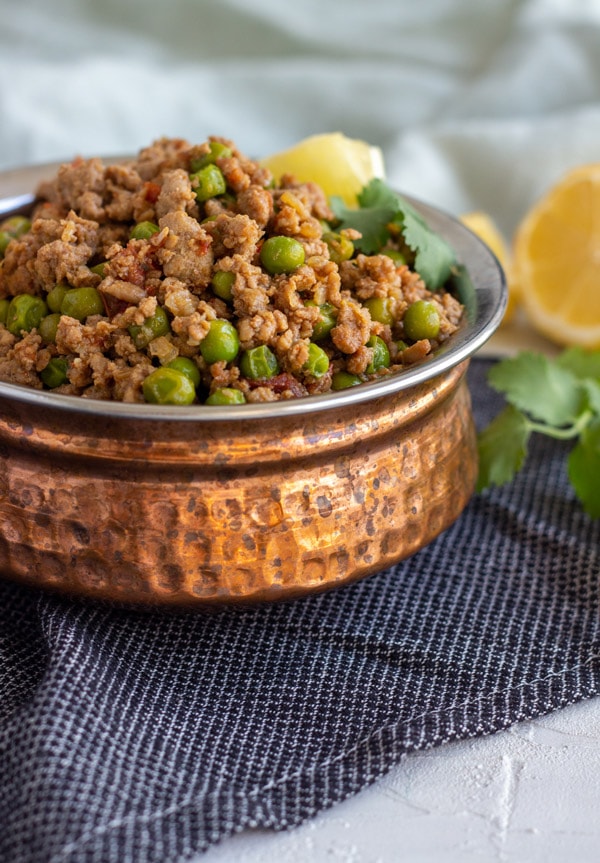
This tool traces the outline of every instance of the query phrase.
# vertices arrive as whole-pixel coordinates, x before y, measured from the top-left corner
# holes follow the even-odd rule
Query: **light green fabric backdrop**
[[[399,188],[456,213],[477,207],[489,210],[508,235],[531,201],[572,164],[600,160],[600,0],[374,0],[352,3],[345,0],[79,0],[0,0],[0,168],[83,155],[131,152],[162,135],[201,140],[209,133],[231,135],[245,151],[259,156],[287,146],[310,133],[338,130],[382,146],[390,181]]]

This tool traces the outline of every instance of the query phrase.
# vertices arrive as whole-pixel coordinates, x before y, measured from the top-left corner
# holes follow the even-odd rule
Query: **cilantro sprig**
[[[503,360],[492,367],[488,375],[490,385],[505,396],[507,405],[479,435],[478,440],[480,464],[477,490],[509,482],[525,463],[531,433],[538,432],[556,439],[576,441],[567,459],[567,471],[570,482],[586,513],[593,518],[600,518],[600,351],[585,351],[580,348],[569,348],[553,359],[531,352],[523,352],[512,358]]]
[[[348,208],[340,197],[332,196],[330,203],[333,211],[340,224],[339,229],[354,228],[362,234],[362,238],[354,242],[357,249],[367,255],[376,254],[388,243],[392,235],[391,227],[400,232],[405,243],[415,255],[414,267],[430,290],[435,291],[442,287],[448,280],[456,260],[455,252],[441,236],[432,230],[418,211],[404,198],[392,190],[380,179],[373,179],[363,189],[358,197],[359,209]]]

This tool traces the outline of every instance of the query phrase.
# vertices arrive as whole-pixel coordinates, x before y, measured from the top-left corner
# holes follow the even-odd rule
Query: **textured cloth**
[[[599,523],[591,522],[579,509],[567,484],[564,467],[567,445],[535,437],[527,467],[513,484],[474,498],[456,523],[421,552],[399,565],[339,591],[284,604],[189,614],[134,611],[60,598],[0,581],[0,860],[12,863],[169,863],[188,856],[236,830],[256,825],[279,829],[297,824],[375,780],[407,752],[497,730],[598,693],[600,672]],[[469,374],[477,421],[486,422],[500,408],[500,399],[484,385],[489,361],[475,360]]]

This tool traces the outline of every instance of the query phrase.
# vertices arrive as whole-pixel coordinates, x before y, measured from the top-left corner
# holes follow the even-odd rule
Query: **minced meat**
[[[30,221],[6,220],[0,227],[4,250],[0,267],[0,380],[87,398],[175,404],[274,401],[321,393],[375,379],[427,359],[461,324],[464,308],[449,291],[430,292],[417,272],[399,258],[400,249],[389,243],[383,254],[365,255],[352,248],[361,235],[354,229],[335,234],[336,221],[321,187],[285,175],[275,182],[269,171],[241,153],[233,142],[216,136],[199,145],[165,137],[142,150],[134,160],[108,165],[98,158],[62,165],[53,179],[40,185]],[[149,384],[159,370],[188,379],[191,366],[196,382],[180,403]],[[417,302],[426,304],[436,323],[432,331],[419,333],[404,326],[404,313]],[[63,308],[66,293],[72,301]]]

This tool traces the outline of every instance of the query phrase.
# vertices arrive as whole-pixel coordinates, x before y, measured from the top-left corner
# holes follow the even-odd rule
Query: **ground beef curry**
[[[429,291],[418,273],[411,268],[410,251],[392,239],[379,254],[366,255],[357,250],[358,231],[348,228],[340,231],[325,195],[316,184],[297,182],[291,175],[274,180],[268,171],[242,154],[233,142],[214,136],[199,146],[177,139],[163,139],[142,150],[136,158],[118,165],[80,159],[61,166],[53,179],[40,185],[31,218],[14,217],[0,224],[0,380],[86,398],[167,404],[231,404],[288,399],[337,390],[389,375],[426,358],[458,329],[464,309],[447,290]]]

